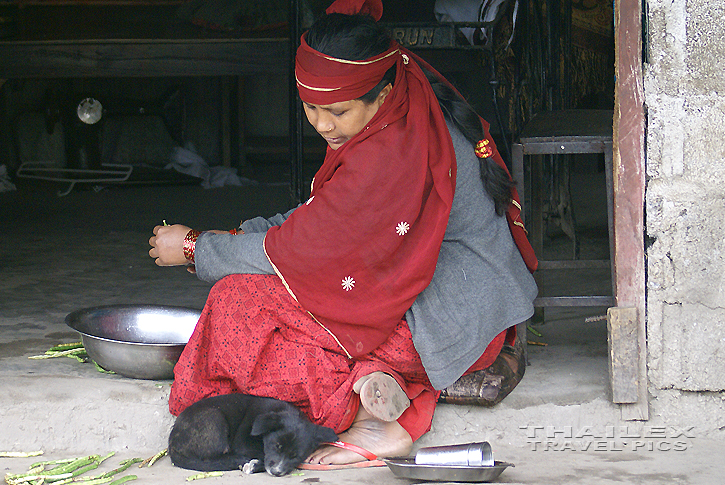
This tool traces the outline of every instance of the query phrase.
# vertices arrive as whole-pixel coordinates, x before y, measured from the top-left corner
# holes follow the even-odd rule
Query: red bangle
[[[244,234],[243,230],[234,228],[236,229],[232,229],[228,232],[232,235]]]
[[[186,235],[184,239],[183,248],[183,252],[185,257],[191,264],[195,263],[194,255],[196,242],[200,234],[200,231],[195,230],[191,229]]]

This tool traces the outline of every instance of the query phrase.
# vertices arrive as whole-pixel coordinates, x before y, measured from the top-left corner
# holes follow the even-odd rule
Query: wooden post
[[[629,355],[632,360],[629,364],[638,374],[637,399],[635,403],[622,405],[622,418],[626,420],[645,420],[649,418],[646,368],[645,293],[644,242],[644,139],[645,127],[642,61],[642,49],[641,0],[615,0],[615,72],[616,76],[613,150],[614,166],[614,262],[616,270],[616,306],[636,309],[636,315],[629,315],[625,318],[636,318],[637,333],[629,338],[636,339],[638,351],[636,356],[616,349],[615,356]],[[617,389],[616,393],[630,394],[628,389]]]
[[[638,364],[639,354],[638,336],[639,330],[637,308],[613,307],[608,309],[607,316],[609,363],[609,375],[611,384],[612,398],[613,403],[636,403],[639,398],[638,394],[639,384],[639,368]]]

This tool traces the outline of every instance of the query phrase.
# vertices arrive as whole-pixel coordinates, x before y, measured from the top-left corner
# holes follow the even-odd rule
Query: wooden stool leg
[[[543,180],[543,156],[539,155],[534,155],[530,157],[531,163],[531,194],[530,198],[531,204],[530,241],[538,259],[543,260],[543,213],[542,200],[543,192],[542,188]],[[534,321],[541,322],[545,322],[545,310],[543,307],[535,308]],[[534,274],[539,291],[539,296],[541,296],[543,285],[539,274]]]

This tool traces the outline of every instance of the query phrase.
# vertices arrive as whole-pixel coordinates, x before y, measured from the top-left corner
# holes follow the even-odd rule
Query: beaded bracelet
[[[183,248],[183,252],[185,257],[191,264],[195,263],[194,255],[196,242],[201,232],[196,230],[191,229],[186,235],[184,239]]]

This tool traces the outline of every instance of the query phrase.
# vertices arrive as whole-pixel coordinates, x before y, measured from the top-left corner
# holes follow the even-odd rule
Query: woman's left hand
[[[149,240],[149,244],[153,247],[149,251],[150,257],[154,258],[157,265],[162,266],[171,266],[184,265],[189,263],[186,258],[183,251],[184,239],[191,228],[178,224],[168,226],[155,226],[153,230],[154,235]]]

